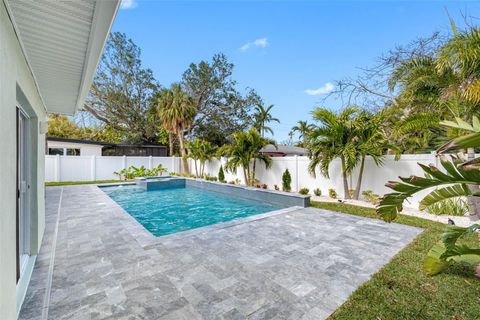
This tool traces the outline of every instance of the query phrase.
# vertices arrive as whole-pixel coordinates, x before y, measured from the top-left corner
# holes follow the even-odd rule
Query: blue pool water
[[[160,236],[209,225],[234,219],[276,210],[283,207],[259,201],[241,198],[236,198],[220,193],[188,186],[184,188],[175,188],[146,191],[133,185],[125,186],[102,187],[103,191],[115,201],[155,236]]]

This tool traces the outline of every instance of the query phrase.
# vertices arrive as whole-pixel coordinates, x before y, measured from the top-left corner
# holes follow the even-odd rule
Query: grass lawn
[[[458,265],[452,265],[443,273],[433,277],[428,277],[422,270],[423,260],[430,247],[439,240],[446,225],[435,222],[408,216],[400,216],[395,222],[425,229],[417,238],[400,252],[368,281],[354,292],[349,298],[329,319],[373,319],[377,320],[404,319],[473,319],[480,319],[480,279],[474,277],[474,271],[470,268]],[[339,203],[312,202],[312,206],[319,208],[342,212],[359,216],[378,218],[374,209]],[[463,242],[478,245],[478,240],[477,236],[472,236]]]
[[[73,185],[92,184],[96,184],[111,183],[126,182],[123,180],[97,180],[95,181],[75,181],[55,182],[47,182],[46,181],[45,186],[58,186]]]

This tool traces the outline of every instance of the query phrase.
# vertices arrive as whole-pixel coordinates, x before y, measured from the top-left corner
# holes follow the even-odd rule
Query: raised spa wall
[[[136,180],[137,186],[144,188],[147,190],[156,190],[170,188],[190,186],[198,188],[217,192],[233,196],[234,197],[238,197],[266,202],[287,207],[299,206],[300,207],[310,207],[310,196],[263,189],[247,187],[242,186],[196,179],[172,177],[161,177],[163,178],[149,179],[140,179]]]

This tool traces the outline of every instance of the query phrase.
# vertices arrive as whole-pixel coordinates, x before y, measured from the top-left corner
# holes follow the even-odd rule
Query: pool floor
[[[133,185],[124,186],[102,187],[101,189],[155,236],[160,236],[197,228],[217,223],[285,208],[283,206],[242,198],[237,198],[217,192],[196,188],[191,186],[148,191]]]

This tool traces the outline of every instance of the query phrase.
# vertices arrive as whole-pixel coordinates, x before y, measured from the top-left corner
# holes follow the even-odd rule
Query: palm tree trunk
[[[252,173],[251,173],[252,175],[251,182],[253,186],[255,183],[256,167],[256,158],[253,158],[253,164]]]
[[[354,199],[357,200],[359,199],[360,192],[362,181],[364,169],[365,159],[365,155],[363,155],[361,159],[361,163],[360,167],[359,172],[357,183],[354,196]]]
[[[242,166],[243,171],[244,175],[245,183],[248,187],[249,185],[248,174],[250,174],[246,171],[248,170],[244,167],[246,166]]]
[[[347,176],[345,160],[343,156],[341,157],[342,173],[342,174],[344,190],[344,199],[351,199],[350,195],[349,194],[348,178]]]
[[[169,155],[172,156],[173,156],[173,134],[172,132],[168,132],[169,148]]]
[[[474,214],[478,217],[480,218],[480,198],[471,196],[467,198],[469,198],[470,205]],[[475,158],[475,153],[474,148],[468,148],[467,151],[467,160],[471,160]],[[479,185],[470,185],[469,188],[472,192],[478,192],[480,189]]]
[[[181,154],[182,158],[184,173],[188,173],[187,174],[190,172],[188,162],[186,150],[184,145],[184,141],[183,132],[179,131],[177,135],[179,140]]]

